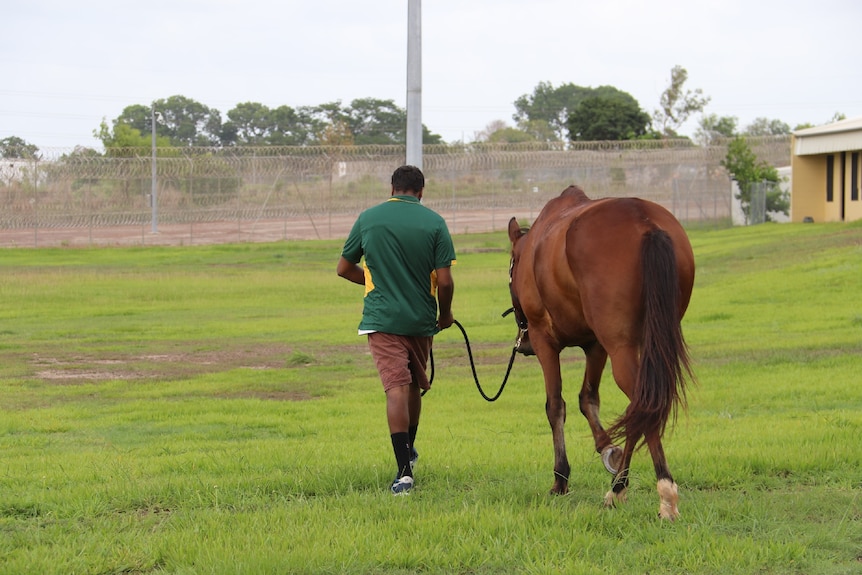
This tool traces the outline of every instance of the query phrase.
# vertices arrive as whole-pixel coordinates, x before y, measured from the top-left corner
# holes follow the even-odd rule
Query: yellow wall
[[[827,221],[825,216],[826,178],[825,173],[826,163],[825,156],[801,156],[791,155],[792,178],[791,185],[791,222],[802,222],[805,217],[812,217],[816,223]]]

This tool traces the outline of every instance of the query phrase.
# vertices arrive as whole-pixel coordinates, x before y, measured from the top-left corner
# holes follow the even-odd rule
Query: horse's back
[[[694,260],[690,244],[683,228],[670,212],[658,204],[638,198],[608,198],[591,200],[579,188],[572,186],[547,204],[531,229],[536,269],[544,269],[544,285],[540,287],[545,307],[556,320],[552,322],[559,338],[571,345],[583,329],[571,329],[575,324],[564,321],[563,315],[583,318],[592,333],[610,347],[615,346],[600,334],[615,333],[623,345],[640,337],[639,321],[632,319],[639,317],[642,285],[641,250],[645,235],[659,229],[668,234],[673,244],[679,276],[683,312],[688,303],[693,282]]]
[[[670,236],[681,264],[693,263],[693,256],[689,240],[678,220],[663,206],[650,201],[634,197],[608,198],[578,204],[579,210],[569,223],[567,230],[567,242],[569,248],[574,248],[585,257],[597,257],[605,260],[611,257],[619,258],[638,254],[644,234],[657,229],[662,230]]]

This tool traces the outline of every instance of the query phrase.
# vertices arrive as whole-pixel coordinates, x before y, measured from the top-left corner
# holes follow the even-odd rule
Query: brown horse
[[[625,501],[630,463],[634,449],[643,437],[653,459],[660,499],[660,517],[673,520],[679,515],[677,486],[669,470],[661,441],[667,422],[685,400],[685,384],[692,376],[680,322],[690,300],[695,268],[693,253],[685,232],[673,215],[657,204],[635,198],[589,199],[581,189],[572,185],[546,204],[528,232],[521,228],[513,217],[508,229],[512,247],[510,282],[513,306],[520,329],[518,350],[527,355],[535,354],[543,370],[546,395],[546,412],[552,431],[555,456],[553,494],[567,493],[570,470],[564,439],[566,405],[562,395],[560,353],[565,347],[580,346],[586,354],[586,369],[579,397],[580,408],[592,431],[596,449],[613,478],[611,490],[604,496],[607,507]],[[615,381],[630,401],[627,409],[607,431],[599,421],[599,383],[609,356]],[[624,440],[623,450],[613,444]]]

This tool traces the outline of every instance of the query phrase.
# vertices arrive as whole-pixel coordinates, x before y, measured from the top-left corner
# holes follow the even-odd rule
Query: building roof
[[[794,131],[794,154],[799,155],[808,155],[832,153],[854,150],[862,150],[862,117],[857,117],[815,127]]]

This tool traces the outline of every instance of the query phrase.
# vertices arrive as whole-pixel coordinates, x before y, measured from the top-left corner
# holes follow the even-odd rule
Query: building
[[[791,222],[811,221],[828,222],[853,221],[862,219],[862,199],[859,194],[862,183],[862,116],[793,132],[791,140]]]

